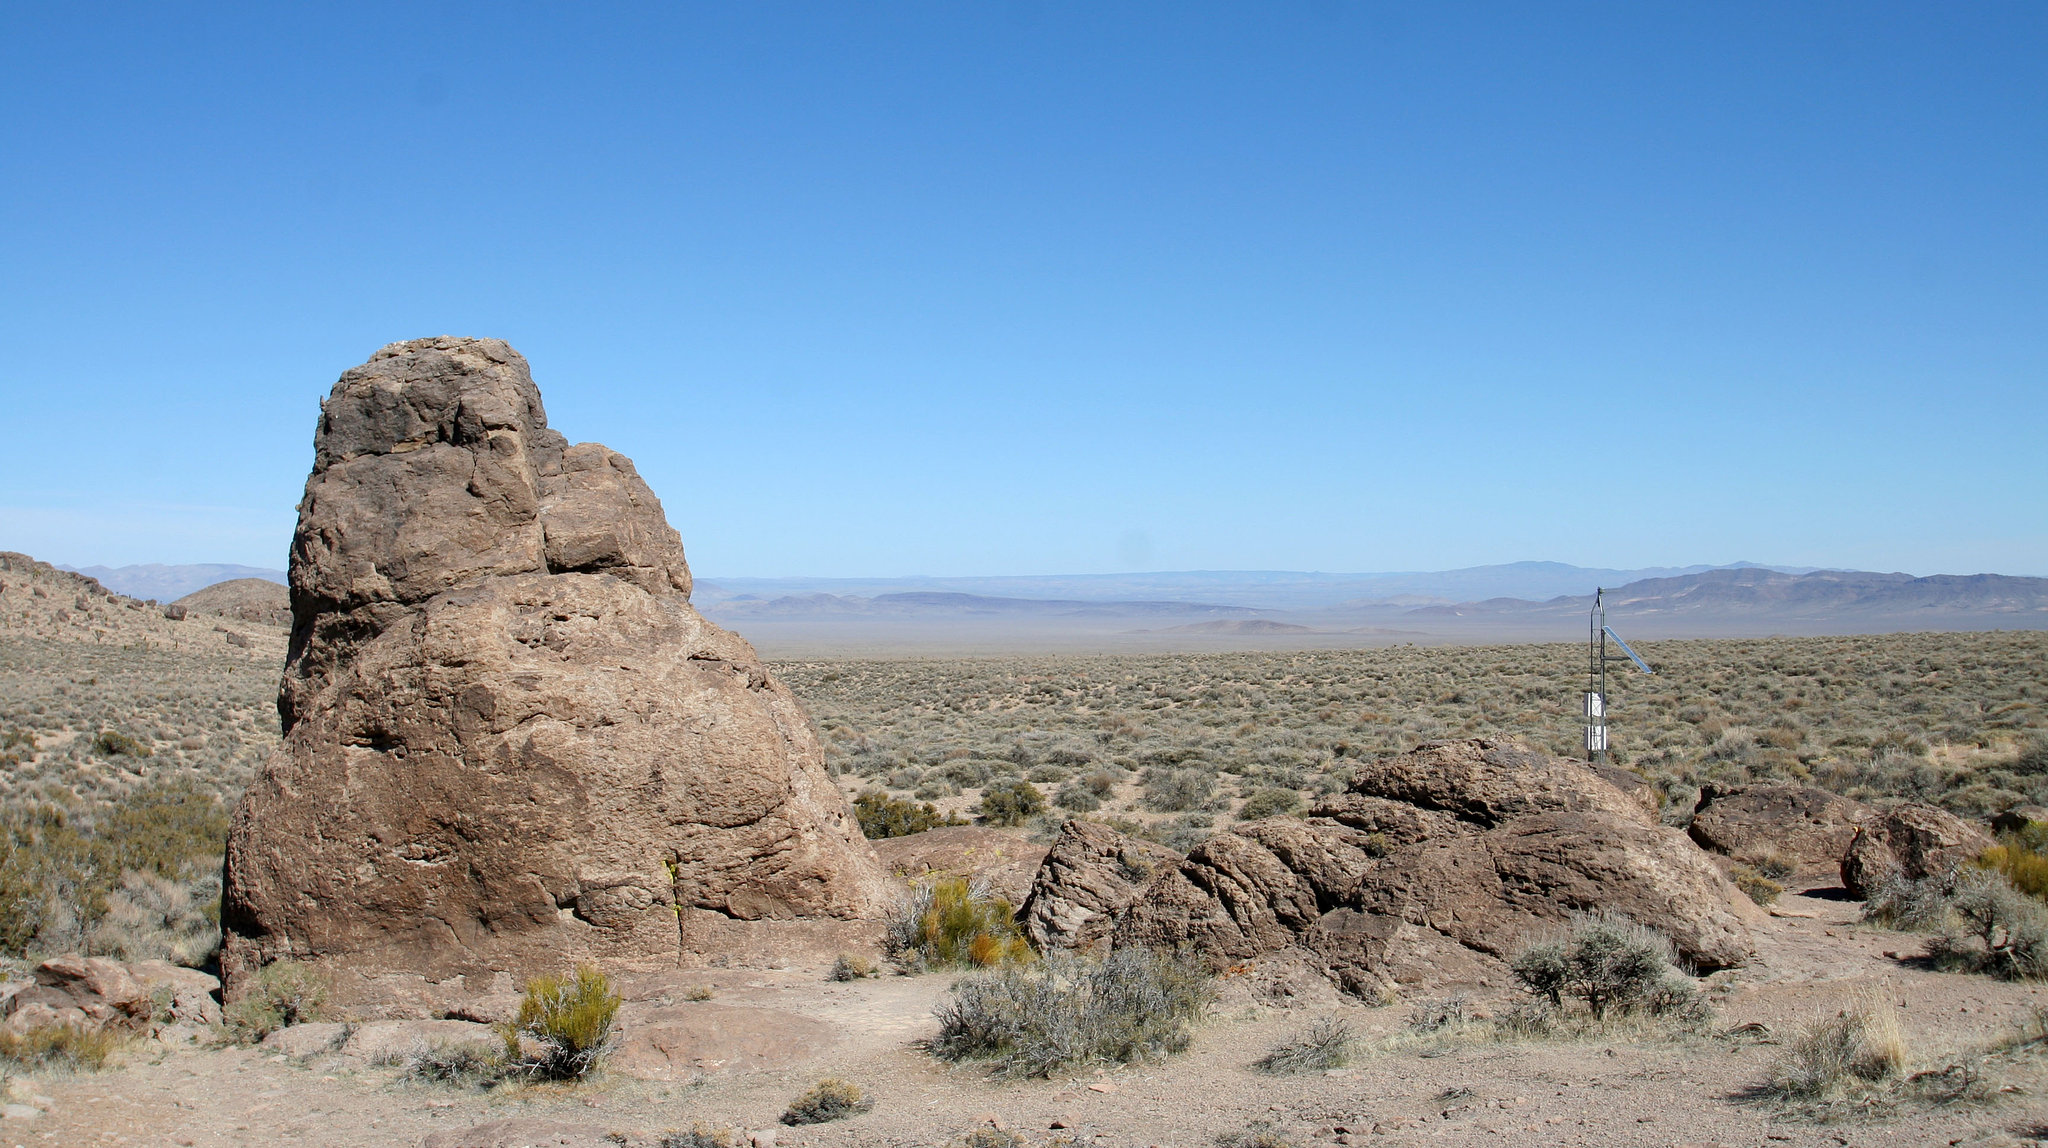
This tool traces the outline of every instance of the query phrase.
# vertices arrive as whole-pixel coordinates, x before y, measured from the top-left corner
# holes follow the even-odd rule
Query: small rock
[[[1091,1083],[1087,1086],[1088,1090],[1099,1093],[1113,1093],[1117,1091],[1117,1087],[1113,1082],[1103,1081]]]
[[[0,1113],[0,1118],[9,1121],[34,1121],[42,1116],[42,1111],[30,1105],[14,1103],[8,1103]]]
[[[777,1131],[772,1129],[749,1131],[748,1138],[750,1148],[776,1148],[777,1142]]]

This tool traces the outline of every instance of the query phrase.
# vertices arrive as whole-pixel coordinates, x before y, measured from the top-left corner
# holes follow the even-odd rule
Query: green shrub
[[[820,1080],[812,1089],[792,1101],[780,1119],[782,1123],[794,1126],[816,1124],[843,1119],[862,1114],[873,1108],[874,1100],[852,1083],[834,1078]]]
[[[329,981],[326,973],[315,965],[287,959],[273,962],[260,968],[243,996],[225,1009],[225,1020],[231,1033],[246,1044],[258,1042],[271,1033],[288,1026],[320,1020],[329,991]]]
[[[1153,768],[1147,771],[1143,786],[1143,800],[1146,807],[1156,812],[1183,812],[1195,809],[1209,800],[1215,789],[1215,775],[1202,770]]]
[[[2048,975],[2048,911],[2040,902],[2015,890],[2001,873],[1989,870],[1966,870],[1956,875],[1948,897],[1950,917],[1928,942],[1928,953],[1938,968],[1984,973],[2004,979],[2027,979]]]
[[[1186,1048],[1192,1026],[1206,1010],[1214,992],[1206,970],[1191,957],[1125,947],[1098,961],[1061,953],[1029,966],[1016,966],[963,978],[952,987],[952,998],[938,1007],[940,1030],[929,1046],[934,1055],[946,1060],[989,1060],[998,1076],[1041,1077],[1089,1063],[1123,1063],[1160,1058]]]
[[[152,756],[152,751],[136,739],[112,730],[103,730],[92,739],[91,747],[93,751],[105,757],[120,756],[130,756],[140,758]]]
[[[23,957],[32,953],[91,948],[87,938],[108,910],[108,895],[135,873],[178,883],[197,893],[218,872],[229,824],[228,812],[218,796],[187,780],[141,787],[85,817],[54,803],[32,801],[0,805],[0,954]],[[195,910],[217,916],[216,890],[208,886]],[[181,924],[173,933],[204,933],[202,928]]]
[[[853,803],[856,819],[865,837],[874,840],[905,836],[939,827],[966,824],[966,820],[953,816],[940,814],[931,803],[920,804],[891,797],[879,790],[868,790],[859,795]]]
[[[958,879],[919,883],[885,916],[885,941],[890,957],[912,971],[961,966],[985,967],[1030,960],[1034,956],[1015,921],[1014,909],[1006,900],[994,895],[985,884]]]
[[[1566,935],[1540,941],[1526,947],[1509,962],[1514,975],[1530,990],[1544,995],[1553,1007],[1562,1010],[1566,996],[1582,1001],[1597,1020],[1644,1009],[1653,1012],[1676,1006],[1677,987],[1665,988],[1673,974],[1674,950],[1664,936],[1617,913],[1576,914]]]
[[[21,1033],[0,1031],[0,1062],[30,1070],[100,1071],[120,1044],[120,1036],[107,1028],[64,1024],[34,1028]]]
[[[1784,886],[1750,866],[1738,864],[1732,867],[1729,875],[1733,883],[1754,902],[1760,906],[1768,906],[1776,902],[1784,891]]]
[[[1053,803],[1061,808],[1074,812],[1090,812],[1099,809],[1102,804],[1100,796],[1087,786],[1074,783],[1067,783],[1054,794]]]
[[[1354,1038],[1347,1024],[1341,1018],[1331,1015],[1318,1018],[1311,1022],[1304,1031],[1277,1047],[1255,1063],[1256,1068],[1272,1074],[1296,1074],[1345,1067],[1350,1061]]]
[[[1247,821],[1294,813],[1301,808],[1301,797],[1295,790],[1273,787],[1265,787],[1257,790],[1244,801],[1237,815],[1239,819]]]
[[[1042,793],[1028,781],[1012,779],[995,782],[986,788],[981,799],[979,818],[983,824],[1005,827],[1021,825],[1032,816],[1042,812],[1046,806]]]
[[[571,976],[542,975],[529,980],[516,1019],[502,1027],[507,1062],[518,1072],[540,1079],[568,1080],[586,1078],[615,1047],[617,1040],[616,1017],[621,1001],[607,977],[594,965],[583,965]]]

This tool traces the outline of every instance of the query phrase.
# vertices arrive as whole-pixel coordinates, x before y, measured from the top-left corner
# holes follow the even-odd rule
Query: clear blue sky
[[[2048,572],[2048,4],[1011,4],[4,5],[0,25],[0,546],[71,564],[220,561],[282,566],[320,399],[340,373],[388,341],[439,333],[504,337],[529,357],[557,428],[635,457],[704,576],[1051,573],[1155,569],[1429,569],[1532,558],[1621,567],[1737,560],[1938,572]]]

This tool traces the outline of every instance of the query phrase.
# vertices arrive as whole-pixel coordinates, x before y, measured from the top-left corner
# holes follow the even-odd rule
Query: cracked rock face
[[[525,360],[501,341],[441,338],[393,344],[342,377],[324,404],[290,562],[294,629],[279,702],[285,737],[239,806],[227,852],[222,965],[231,996],[258,965],[287,955],[362,974],[523,978],[587,958],[690,964],[733,922],[865,917],[876,912],[889,885],[822,764],[821,749],[794,696],[766,672],[750,645],[696,613],[680,539],[629,460],[597,444],[570,444],[549,427]],[[698,918],[719,926],[692,937]]]
[[[1634,778],[1549,756],[1513,740],[1438,741],[1360,766],[1349,787],[1300,818],[1282,817],[1242,824],[1210,837],[1123,902],[1103,909],[1111,944],[1194,949],[1221,966],[1257,960],[1296,964],[1320,973],[1343,991],[1369,1001],[1385,1001],[1393,983],[1471,980],[1500,973],[1499,961],[1576,913],[1611,908],[1664,932],[1685,959],[1705,969],[1741,965],[1754,951],[1749,925],[1763,915],[1684,834],[1657,825],[1653,800]]]

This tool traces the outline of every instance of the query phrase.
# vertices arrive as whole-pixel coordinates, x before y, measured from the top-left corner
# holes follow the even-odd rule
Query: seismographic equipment
[[[1632,661],[1644,674],[1654,674],[1654,670],[1607,624],[1603,599],[1604,589],[1596,588],[1595,600],[1589,617],[1589,688],[1584,701],[1584,742],[1591,763],[1606,764],[1609,743],[1606,715],[1606,687],[1607,665],[1610,661]],[[1625,656],[1608,654],[1606,647],[1610,638]]]

